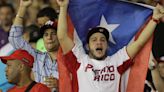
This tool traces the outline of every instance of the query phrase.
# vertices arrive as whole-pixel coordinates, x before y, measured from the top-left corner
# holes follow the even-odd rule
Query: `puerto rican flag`
[[[99,26],[104,27],[109,30],[110,34],[110,40],[109,44],[110,48],[108,52],[108,56],[113,54],[124,46],[129,44],[130,42],[134,41],[141,32],[144,27],[152,14],[152,9],[139,5],[127,2],[114,0],[70,0],[69,7],[69,15],[68,20],[69,27],[68,25],[70,35],[75,41],[76,42],[82,42],[84,45],[84,49],[85,47],[86,41],[86,37],[88,29],[94,27]],[[134,60],[134,64],[130,69],[126,71],[122,77],[121,86],[121,92],[143,92],[145,79],[146,79],[147,70],[148,66],[149,56],[151,49],[152,39],[150,39],[150,40],[138,54],[135,58]],[[68,71],[64,62],[62,62],[62,54],[60,49],[58,56],[59,80],[59,91],[62,92],[75,92],[72,88],[71,81],[71,77],[69,71]],[[76,31],[77,33],[74,32]]]

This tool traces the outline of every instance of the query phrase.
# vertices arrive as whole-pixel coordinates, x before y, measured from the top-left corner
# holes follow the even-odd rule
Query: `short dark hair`
[[[41,17],[45,17],[45,16],[49,18],[50,20],[55,21],[53,20],[57,19],[57,14],[55,10],[53,8],[49,7],[46,7],[42,9],[38,12],[37,17],[37,18]]]
[[[4,7],[7,7],[11,9],[12,13],[15,13],[15,10],[12,4],[6,3],[4,4],[0,4],[0,9]]]
[[[101,33],[105,36],[107,41],[109,40],[109,33],[107,29],[102,27],[95,27],[91,29],[90,28],[88,33],[87,36],[87,43],[89,43],[89,38],[90,38],[92,34],[97,33]]]

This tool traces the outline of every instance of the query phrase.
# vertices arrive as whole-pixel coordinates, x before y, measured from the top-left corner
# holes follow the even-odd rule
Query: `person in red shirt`
[[[16,85],[7,91],[8,92],[30,92],[28,91],[33,92],[51,92],[49,88],[43,84],[39,83],[37,83],[31,79],[30,75],[31,71],[31,69],[33,66],[34,59],[32,55],[27,52],[26,50],[19,49],[15,51],[9,56],[0,56],[1,61],[5,64],[7,65],[6,70],[5,69],[7,79],[9,83],[15,84]]]

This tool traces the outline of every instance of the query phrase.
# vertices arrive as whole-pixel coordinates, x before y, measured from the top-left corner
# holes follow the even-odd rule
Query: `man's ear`
[[[24,70],[25,64],[21,63],[20,62],[19,67],[20,71]]]

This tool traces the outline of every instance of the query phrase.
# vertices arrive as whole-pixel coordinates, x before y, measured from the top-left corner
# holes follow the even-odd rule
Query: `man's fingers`
[[[46,83],[47,87],[51,88],[55,88],[58,87],[58,84],[53,82],[48,82]]]
[[[52,77],[48,78],[48,79],[44,81],[48,87],[57,87],[58,83],[58,80],[56,78]]]
[[[159,9],[160,13],[164,13],[164,7],[162,5],[158,4],[157,7]]]

